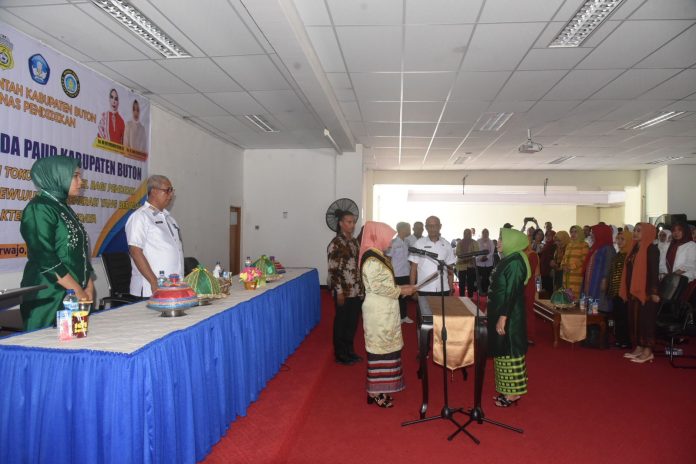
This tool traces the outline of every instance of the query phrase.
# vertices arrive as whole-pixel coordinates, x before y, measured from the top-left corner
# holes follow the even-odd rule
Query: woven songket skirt
[[[506,395],[522,395],[527,393],[527,382],[528,380],[525,359],[525,355],[517,357],[506,356],[500,357],[494,357],[494,363],[496,390],[500,393]]]
[[[401,350],[386,354],[377,354],[367,353],[367,378],[366,387],[368,393],[373,394],[396,392],[403,390],[405,387],[402,370],[401,359]]]

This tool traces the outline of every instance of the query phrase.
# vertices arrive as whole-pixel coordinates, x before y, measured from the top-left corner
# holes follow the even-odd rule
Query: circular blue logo
[[[29,71],[32,79],[39,84],[44,85],[48,82],[50,75],[50,68],[47,62],[42,55],[38,54],[33,54],[28,60]]]
[[[61,78],[61,82],[64,93],[71,98],[75,98],[79,94],[80,90],[80,85],[79,80],[77,75],[72,69],[67,69],[63,71]]]

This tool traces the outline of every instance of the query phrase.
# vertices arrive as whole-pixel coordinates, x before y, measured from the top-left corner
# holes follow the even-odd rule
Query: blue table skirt
[[[79,351],[39,349],[5,346],[0,347],[0,370],[2,394],[0,398],[0,463],[191,463],[203,459],[237,416],[245,416],[247,408],[320,319],[320,298],[318,272],[313,270],[297,278],[208,319],[186,330],[175,332],[152,343],[130,355],[85,350]]]

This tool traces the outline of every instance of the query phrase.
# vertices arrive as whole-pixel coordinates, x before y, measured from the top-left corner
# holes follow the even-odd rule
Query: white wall
[[[599,208],[591,206],[577,206],[576,213],[576,224],[582,227],[585,225],[594,225],[598,223],[600,219]]]
[[[256,258],[262,254],[273,255],[286,267],[305,266],[318,268],[322,284],[326,279],[327,262],[326,247],[335,234],[326,225],[325,214],[328,207],[336,199],[346,197],[352,199],[360,207],[363,201],[363,188],[362,147],[358,145],[356,152],[337,155],[332,149],[286,149],[253,149],[244,151],[244,202],[242,208],[242,255]]]
[[[647,218],[654,217],[670,212],[668,206],[668,166],[663,166],[647,171],[645,188],[646,202],[645,206]]]
[[[642,191],[642,187],[626,187],[626,194],[624,206],[624,217],[623,224],[634,224],[642,221],[643,198]]]
[[[615,207],[606,207],[598,208],[599,212],[599,220],[606,224],[613,225],[620,227],[625,224],[625,206],[617,206]]]
[[[690,220],[696,219],[696,197],[694,194],[694,183],[696,180],[696,165],[670,165],[668,168],[668,206],[669,210],[664,213],[685,213]]]

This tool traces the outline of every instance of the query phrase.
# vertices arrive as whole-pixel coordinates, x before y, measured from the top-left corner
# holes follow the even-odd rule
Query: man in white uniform
[[[405,222],[399,222],[396,227],[397,232],[397,236],[392,240],[390,248],[386,254],[391,258],[392,265],[397,285],[408,285],[410,278],[410,267],[408,247],[413,245],[409,241],[411,231],[410,224]],[[407,302],[406,297],[400,297],[399,301],[401,320],[402,323],[411,323],[414,321],[407,316]]]
[[[148,201],[131,215],[126,224],[126,232],[132,266],[132,272],[130,288],[131,294],[148,298],[157,288],[157,281],[160,271],[164,271],[165,276],[172,274],[180,274],[183,278],[184,268],[184,260],[180,228],[174,219],[165,208],[169,205],[173,197],[174,189],[168,178],[161,175],[152,175],[147,182]]]
[[[447,296],[451,294],[451,290],[453,287],[453,274],[452,267],[456,262],[456,258],[452,248],[449,242],[440,236],[441,224],[439,218],[432,216],[426,219],[425,226],[428,235],[419,239],[414,246],[419,249],[433,253],[437,253],[439,259],[444,261],[447,266],[447,276],[444,282],[444,288],[441,288],[439,276],[422,287],[418,291],[418,295],[440,295],[443,293]],[[411,263],[410,284],[419,284],[433,273],[438,271],[438,263],[432,258],[415,254],[411,254],[408,259]]]

